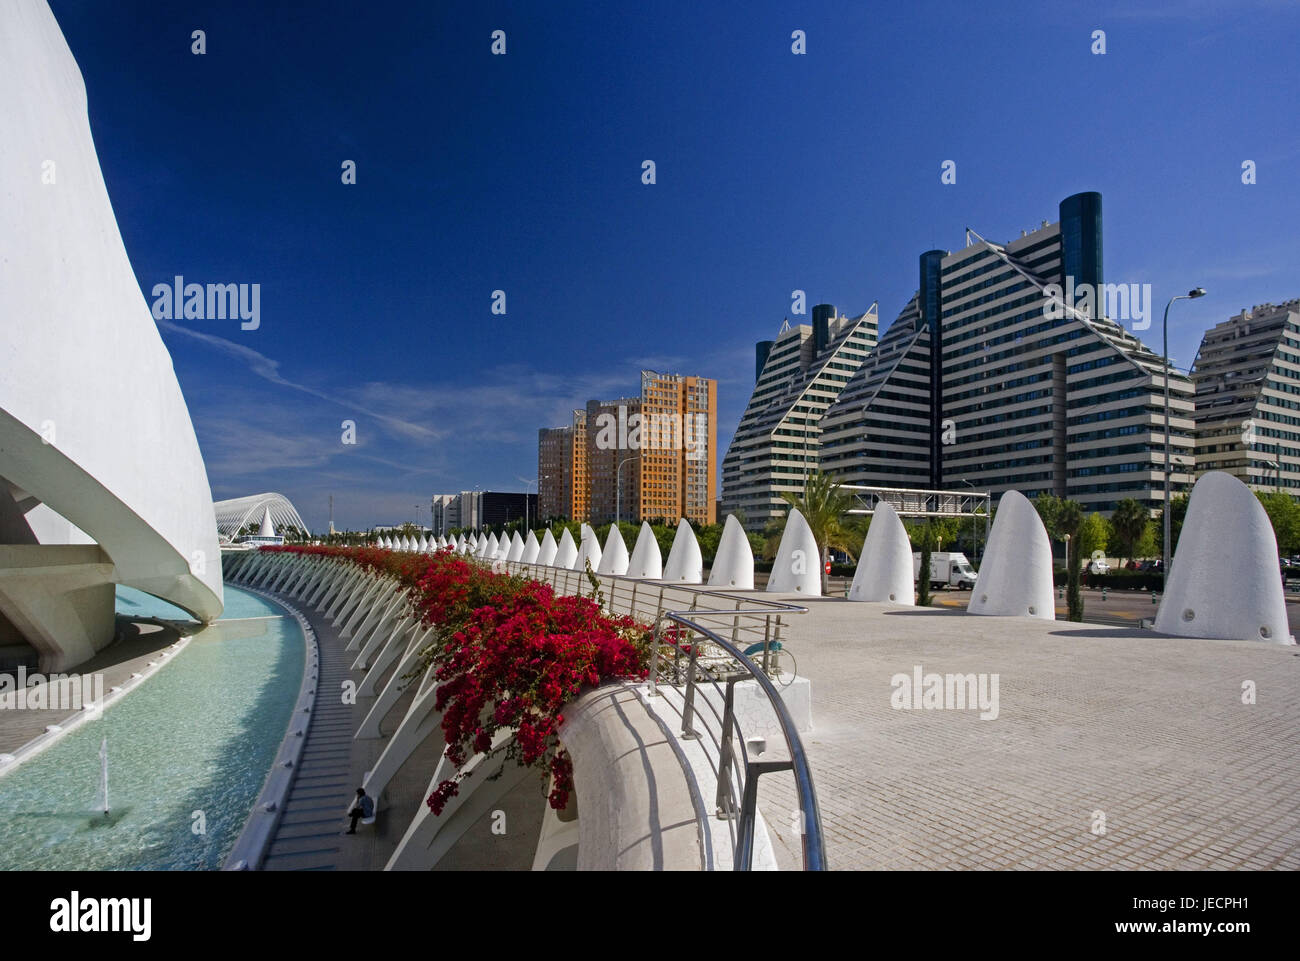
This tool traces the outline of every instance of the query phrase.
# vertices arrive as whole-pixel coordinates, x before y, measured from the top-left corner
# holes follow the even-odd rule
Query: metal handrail
[[[681,737],[690,740],[702,736],[696,725],[695,689],[700,674],[722,695],[724,707],[721,717],[706,698],[705,702],[722,728],[715,738],[709,724],[701,724],[718,748],[717,815],[731,823],[734,870],[751,870],[756,827],[758,778],[764,774],[790,770],[794,778],[802,823],[801,839],[804,870],[827,870],[825,846],[821,815],[809,762],[796,725],[769,675],[773,645],[780,640],[782,615],[807,614],[807,607],[756,597],[743,597],[735,592],[703,589],[692,585],[649,581],[624,575],[600,574],[601,583],[613,582],[609,594],[611,602],[619,582],[630,584],[629,612],[635,616],[635,587],[658,588],[648,694],[654,697],[659,683],[659,647],[662,642],[674,649],[673,680],[681,681],[677,665],[683,653],[678,644],[662,639],[664,622],[672,622],[707,639],[741,667],[740,672],[719,676],[698,661],[699,643],[690,643],[683,700]],[[752,761],[734,711],[734,684],[751,679],[757,683],[774,711],[787,747],[787,760]],[[762,666],[744,654],[743,649],[700,622],[722,618],[733,620],[733,632],[739,635],[741,617],[764,617]],[[506,568],[536,576],[567,592],[575,588],[580,594],[586,581],[586,572],[518,562],[506,562]],[[690,610],[663,610],[664,591],[675,588],[691,593]],[[698,608],[696,601],[705,597],[722,599],[735,606],[725,609]]]
[[[694,619],[704,614],[768,613],[764,611],[696,611],[666,611],[663,617],[705,637],[737,662],[744,672],[723,677],[725,705],[719,767],[719,817],[738,818],[738,827],[734,862],[735,870],[750,870],[752,862],[757,806],[757,781],[762,774],[788,770],[793,773],[803,822],[802,847],[804,870],[827,870],[825,847],[820,811],[807,755],[792,717],[771,679],[737,647]],[[723,782],[731,780],[725,772],[737,762],[735,749],[731,745],[732,732],[740,733],[734,713],[734,685],[738,680],[755,680],[776,713],[788,750],[788,759],[780,761],[750,761],[743,736],[739,737],[743,777],[739,805],[731,791],[724,792]],[[687,732],[694,733],[690,711],[697,677],[696,662],[699,644],[691,644],[691,664],[687,672],[687,712],[683,720]],[[807,613],[807,608],[781,604],[790,613]],[[652,671],[657,671],[657,659],[652,657]],[[728,795],[726,806],[722,804],[724,793]],[[710,679],[716,688],[719,679]],[[656,625],[656,639],[660,633]]]

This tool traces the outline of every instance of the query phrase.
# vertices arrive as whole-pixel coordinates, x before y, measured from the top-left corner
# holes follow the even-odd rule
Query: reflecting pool
[[[227,584],[223,619],[194,635],[175,659],[108,710],[0,778],[0,869],[217,869],[237,837],[266,778],[288,725],[304,670],[305,646],[299,625],[277,606]],[[190,620],[183,611],[139,592],[118,588],[118,612]],[[109,815],[102,814],[100,748],[107,738]]]

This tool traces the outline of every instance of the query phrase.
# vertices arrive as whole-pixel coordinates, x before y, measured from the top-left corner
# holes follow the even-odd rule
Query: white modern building
[[[1300,494],[1300,298],[1279,304],[1265,303],[1243,311],[1205,332],[1192,374],[1196,392],[1196,472],[1225,471],[1255,489]]]
[[[966,230],[966,246],[956,251],[933,250],[920,254],[918,292],[886,334],[883,343],[822,418],[821,467],[846,483],[868,486],[1022,492],[1030,498],[1045,493],[1077,500],[1086,511],[1111,511],[1119,500],[1131,497],[1156,510],[1164,497],[1164,361],[1126,328],[1147,329],[1154,311],[1148,294],[1144,317],[1124,317],[1136,307],[1130,286],[1103,282],[1101,196],[1082,192],[1060,202],[1058,222],[1047,222],[1002,245]],[[1190,378],[1170,369],[1171,489],[1187,488],[1193,481],[1193,396]]]
[[[739,513],[747,529],[762,530],[770,520],[785,516],[788,507],[781,493],[802,491],[805,477],[818,469],[822,416],[869,356],[877,340],[878,316],[875,304],[858,317],[841,316],[833,305],[815,305],[811,324],[792,325],[785,320],[775,341],[759,341],[756,346],[756,385],[723,461],[722,514]]]
[[[0,312],[4,353],[0,363],[0,646],[18,661],[24,648],[34,653],[42,671],[66,670],[94,656],[114,635],[114,584],[126,584],[167,600],[206,622],[218,616],[224,606],[216,521],[205,466],[173,367],[127,257],[96,156],[82,77],[52,13],[43,0],[5,0],[0,29]]]

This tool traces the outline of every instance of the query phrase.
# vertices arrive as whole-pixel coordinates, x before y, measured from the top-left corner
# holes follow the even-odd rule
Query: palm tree
[[[840,520],[852,504],[851,495],[841,489],[841,484],[834,478],[819,471],[807,476],[802,496],[783,491],[782,497],[803,515],[811,530],[818,547],[821,560],[822,593],[825,594],[828,586],[825,564],[829,547],[845,551],[852,559],[853,553],[851,546],[854,539]]]
[[[1116,543],[1117,553],[1125,560],[1132,559],[1137,545],[1144,534],[1150,518],[1150,511],[1134,498],[1125,498],[1118,502],[1110,520]]]

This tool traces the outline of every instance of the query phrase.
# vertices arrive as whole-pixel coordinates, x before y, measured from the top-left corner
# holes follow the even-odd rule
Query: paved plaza
[[[1177,639],[1138,629],[968,615],[944,609],[894,609],[829,599],[804,599],[811,613],[792,619],[788,643],[812,684],[814,732],[806,736],[826,833],[829,862],[834,869],[1051,868],[1144,869],[1300,869],[1300,759],[1294,740],[1300,713],[1300,648],[1254,642]],[[918,664],[926,674],[998,674],[998,715],[987,721],[974,709],[894,709],[892,676],[913,673]],[[797,867],[800,841],[792,834],[793,782],[787,775],[763,779],[759,799],[784,867]],[[1257,703],[1243,705],[1243,683],[1254,683]]]

